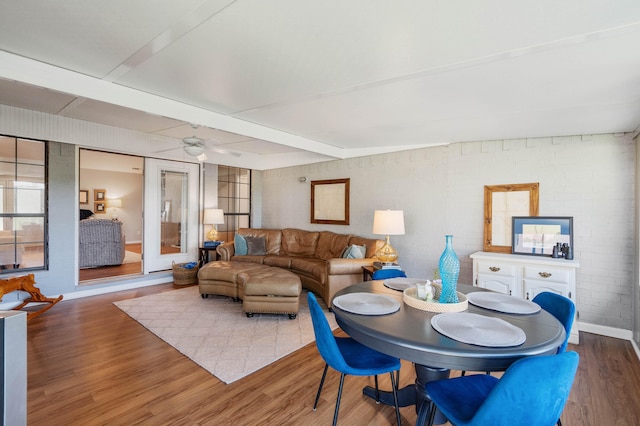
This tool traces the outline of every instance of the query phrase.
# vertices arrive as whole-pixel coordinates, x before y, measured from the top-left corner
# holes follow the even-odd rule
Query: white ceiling
[[[0,103],[7,105],[131,129],[161,137],[178,138],[196,135],[227,151],[210,153],[209,161],[223,164],[231,158],[248,168],[265,169],[465,141],[626,132],[636,132],[640,124],[640,0],[540,0],[522,3],[508,0],[463,1],[297,0],[109,0],[66,1],[22,0],[0,4]],[[189,123],[201,125],[195,131]]]

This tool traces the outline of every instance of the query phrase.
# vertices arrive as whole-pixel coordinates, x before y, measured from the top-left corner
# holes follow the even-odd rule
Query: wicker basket
[[[199,269],[199,264],[193,268],[189,269],[183,267],[188,263],[175,263],[175,261],[172,265],[174,282],[175,285],[184,285],[193,284],[197,283],[197,276]]]
[[[468,307],[468,302],[467,298],[463,293],[457,292],[459,303],[440,303],[437,301],[440,296],[442,288],[440,284],[435,283],[431,284],[435,291],[434,299],[431,302],[416,298],[417,289],[413,287],[408,288],[403,291],[403,301],[408,305],[418,309],[433,312],[443,313],[446,312],[458,312],[465,311]]]

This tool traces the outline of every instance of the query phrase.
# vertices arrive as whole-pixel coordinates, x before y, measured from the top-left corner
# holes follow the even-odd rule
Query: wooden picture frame
[[[538,216],[539,201],[539,183],[525,183],[519,184],[493,185],[484,187],[484,239],[483,250],[487,252],[512,253],[512,216]]]
[[[88,204],[89,202],[89,191],[87,190],[80,190],[79,193],[79,203],[82,204]]]
[[[106,212],[106,203],[104,202],[94,202],[94,214],[105,214]]]
[[[94,189],[94,202],[102,202],[106,201],[106,189]]]
[[[338,179],[311,181],[311,193],[310,218],[311,223],[324,224],[345,225],[349,225],[350,178]]]
[[[553,252],[553,247],[558,243],[566,243],[573,249],[573,217],[551,217],[547,216],[521,217],[513,216],[513,221],[512,254],[518,254],[540,256],[552,256]]]

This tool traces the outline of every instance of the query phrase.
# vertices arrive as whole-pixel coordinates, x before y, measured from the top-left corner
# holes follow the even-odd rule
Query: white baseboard
[[[142,279],[133,279],[123,280],[121,284],[114,284],[114,281],[107,285],[97,286],[86,286],[86,290],[81,286],[77,287],[78,291],[63,294],[63,300],[70,300],[103,294],[155,285],[173,282],[173,276],[170,271],[169,273],[161,273],[152,277],[146,276]],[[0,311],[8,311],[19,305],[23,301],[15,301],[0,303]]]
[[[64,294],[63,300],[71,300],[86,297],[126,290],[161,284],[168,283],[173,281],[173,274],[168,274],[168,275],[149,280],[132,281],[117,285],[112,285],[104,287],[94,288],[89,288],[85,290],[77,291],[72,293]]]
[[[581,331],[605,336],[610,337],[633,341],[633,334],[631,330],[628,330],[605,326],[600,325],[581,322],[577,322],[578,328]]]

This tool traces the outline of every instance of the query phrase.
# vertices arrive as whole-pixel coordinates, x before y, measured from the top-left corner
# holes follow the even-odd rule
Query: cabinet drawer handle
[[[547,272],[539,272],[539,275],[544,278],[548,278],[552,276],[552,274]]]
[[[497,272],[500,271],[500,268],[498,267],[491,266],[493,267],[489,267],[489,270],[493,272]]]

